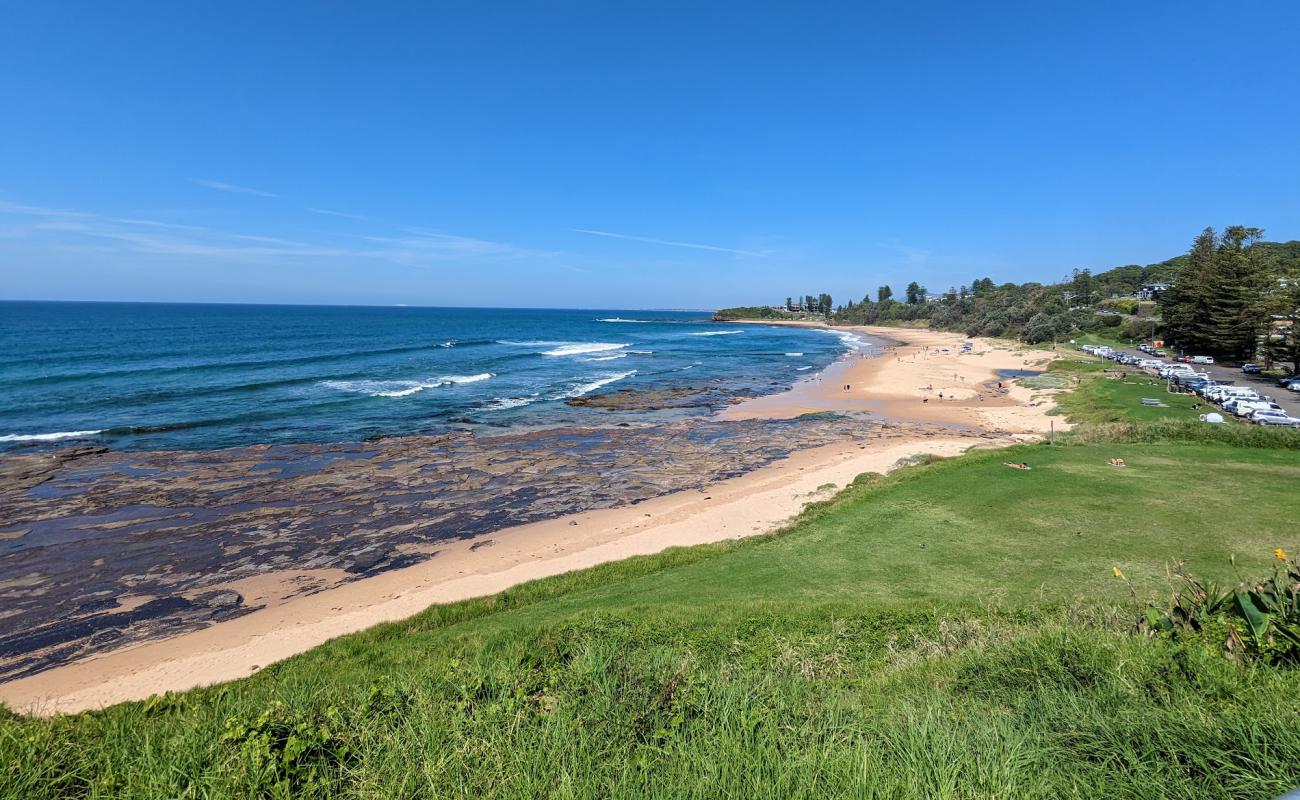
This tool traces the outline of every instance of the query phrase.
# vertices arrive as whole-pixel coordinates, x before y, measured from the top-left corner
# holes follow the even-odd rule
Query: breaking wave
[[[596,380],[573,387],[564,397],[573,398],[581,397],[602,387],[624,379],[638,373],[635,369],[626,372],[611,374]]]
[[[482,373],[473,375],[450,375],[424,381],[392,380],[324,381],[319,385],[333,390],[366,394],[376,397],[398,398],[415,394],[428,389],[454,385],[480,382],[494,377],[493,373]]]
[[[550,356],[562,356],[581,355],[591,353],[607,352],[622,349],[629,346],[625,343],[605,343],[598,342],[592,343],[565,344],[550,350],[543,351],[541,355]]]
[[[0,435],[0,442],[43,441],[53,441],[72,438],[82,438],[102,433],[102,430],[88,430],[84,431],[70,431],[34,434],[20,434]]]
[[[520,397],[494,398],[484,406],[484,410],[495,411],[525,406],[531,404],[539,398],[535,395],[530,397]]]

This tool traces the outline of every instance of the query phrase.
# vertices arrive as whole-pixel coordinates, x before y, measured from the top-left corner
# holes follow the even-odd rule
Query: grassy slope
[[[1128,585],[1110,574],[1118,563],[1141,595],[1164,590],[1166,564],[1185,557],[1203,574],[1228,579],[1231,554],[1244,572],[1262,572],[1273,547],[1300,550],[1292,508],[1300,466],[1294,439],[1278,433],[1270,449],[1201,442],[1125,444],[1109,441],[969,455],[857,484],[777,536],[640,558],[531,584],[489,599],[435,608],[408,620],[340,639],[231,685],[54,721],[0,719],[0,796],[275,796],[403,796],[1072,797],[1271,797],[1300,782],[1300,676],[1295,671],[1237,668],[1209,647],[1139,639],[1128,633],[1134,613]],[[1001,466],[1008,458],[1034,465],[1028,473]],[[1130,463],[1124,470],[1105,465],[1115,455]],[[1079,392],[1100,391],[1087,376]]]
[[[1059,406],[1074,422],[1095,423],[1126,421],[1145,422],[1161,420],[1196,420],[1200,414],[1218,409],[1200,407],[1205,402],[1195,395],[1168,393],[1164,380],[1105,362],[1078,360],[1062,360],[1053,364],[1051,372],[1069,375],[1080,380],[1075,390],[1060,398]],[[1142,406],[1141,399],[1146,397],[1157,398],[1165,404],[1166,408]],[[1127,378],[1108,379],[1102,372],[1103,368],[1115,373],[1127,372]]]

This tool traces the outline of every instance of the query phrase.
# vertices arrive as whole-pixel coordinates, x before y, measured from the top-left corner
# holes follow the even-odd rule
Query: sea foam
[[[537,399],[537,394],[530,397],[518,397],[494,398],[484,406],[484,410],[496,411],[525,406],[532,403]]]
[[[64,439],[85,437],[94,435],[104,432],[100,430],[87,430],[85,431],[71,431],[34,434],[20,434],[0,435],[0,442],[41,441],[52,441]]]
[[[376,397],[397,398],[409,396],[428,389],[454,385],[480,382],[494,377],[494,373],[481,373],[473,375],[449,375],[424,381],[392,380],[325,381],[320,384],[326,388],[341,391],[366,394]]]
[[[637,373],[637,370],[630,370],[626,372],[610,374],[596,380],[576,386],[567,393],[563,397],[574,398],[581,397],[602,387],[624,379]]]
[[[587,343],[565,344],[550,350],[543,351],[541,355],[550,356],[568,356],[619,350],[629,346],[625,343]]]
[[[740,334],[745,331],[740,330],[727,330],[723,331],[711,331],[690,333],[687,335],[696,336],[712,336],[725,335]]]

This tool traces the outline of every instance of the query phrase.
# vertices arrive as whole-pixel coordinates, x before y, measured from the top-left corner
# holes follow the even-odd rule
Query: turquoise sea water
[[[165,304],[0,302],[0,449],[8,451],[92,443],[120,449],[206,449],[255,443],[354,441],[374,436],[444,431],[449,428],[632,422],[686,412],[611,412],[567,406],[566,399],[623,388],[704,386],[735,394],[773,392],[826,365],[847,349],[868,348],[870,343],[849,334],[768,326],[715,325],[704,313],[677,312]]]

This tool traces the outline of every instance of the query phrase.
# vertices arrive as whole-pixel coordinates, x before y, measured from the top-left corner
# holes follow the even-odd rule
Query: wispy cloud
[[[523,258],[548,259],[558,254],[518,247],[514,245],[420,228],[398,228],[400,235],[387,236],[340,235],[360,244],[340,245],[337,234],[324,244],[256,234],[222,231],[195,225],[183,225],[156,220],[110,216],[90,212],[26,205],[0,200],[0,240],[30,239],[46,247],[94,249],[145,254],[237,260],[298,259],[320,258],[383,261],[406,266],[426,266],[441,262]]]
[[[215,190],[224,192],[250,195],[269,198],[274,198],[279,196],[269,192],[252,188],[240,186],[220,181],[191,178],[191,182],[204,187]]]
[[[306,210],[312,213],[329,216],[368,222],[377,221],[369,217],[362,215],[331,210],[311,207]]]
[[[569,230],[573,232],[596,236],[634,241],[652,244],[734,254],[762,258],[770,257],[770,252],[759,252],[706,244],[675,241],[613,232],[574,228]]]
[[[361,236],[362,240],[379,245],[380,249],[370,252],[379,257],[384,257],[402,263],[416,263],[455,258],[549,258],[557,254],[516,247],[511,244],[448,234],[419,228],[403,228],[404,236]]]
[[[932,251],[925,248],[907,245],[897,241],[876,243],[878,247],[894,251],[903,257],[907,264],[919,265],[928,263],[933,255]]]

